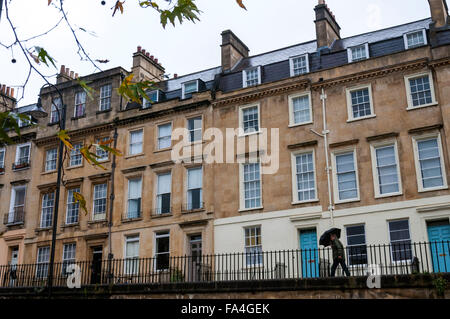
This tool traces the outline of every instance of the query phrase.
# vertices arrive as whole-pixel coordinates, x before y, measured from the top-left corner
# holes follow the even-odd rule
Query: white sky
[[[92,59],[107,59],[111,61],[107,64],[97,64],[104,70],[120,66],[130,71],[132,63],[132,53],[136,51],[136,46],[140,45],[158,59],[172,77],[174,73],[181,75],[219,66],[221,62],[220,57],[221,32],[229,28],[249,47],[251,56],[257,54],[315,39],[314,8],[318,0],[243,0],[248,10],[241,9],[234,0],[196,0],[197,5],[203,12],[200,17],[201,21],[194,24],[187,22],[175,27],[168,25],[164,31],[159,22],[159,16],[154,10],[140,8],[137,0],[125,0],[123,16],[117,12],[114,18],[110,9],[116,0],[106,0],[106,6],[101,6],[101,0],[65,0],[64,5],[73,26],[95,32],[96,37],[78,30],[79,38]],[[341,37],[346,37],[426,18],[431,16],[427,0],[326,0],[341,28]],[[63,21],[59,27],[44,37],[26,43],[26,47],[43,46],[56,61],[57,68],[42,66],[38,68],[47,75],[57,74],[62,63],[82,76],[96,71],[89,62],[80,61],[72,34]],[[23,39],[45,32],[59,21],[58,10],[47,6],[47,0],[8,0],[11,18],[16,25],[19,37]],[[0,83],[13,87],[20,86],[25,80],[28,71],[19,48],[14,47],[12,52],[0,46]],[[34,74],[26,88],[24,98],[19,101],[19,106],[36,102],[40,87],[46,82]],[[0,42],[9,45],[14,40],[4,11],[0,21]],[[16,64],[11,63],[12,55],[18,60]],[[22,96],[21,90],[18,97]]]

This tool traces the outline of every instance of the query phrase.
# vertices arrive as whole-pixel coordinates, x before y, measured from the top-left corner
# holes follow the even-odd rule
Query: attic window
[[[194,81],[187,82],[182,84],[182,97],[183,99],[187,97],[185,96],[194,92],[198,92],[198,80],[194,80]]]
[[[348,53],[348,63],[364,60],[369,58],[369,51],[368,42],[364,44],[353,47],[347,49]]]
[[[308,54],[307,54],[299,56],[293,57],[289,59],[290,63],[290,72],[291,76],[295,76],[307,73],[309,72]]]
[[[405,49],[408,49],[417,47],[422,46],[427,44],[426,29],[421,29],[423,30],[420,30],[404,34],[403,36],[404,36]]]
[[[143,106],[144,108],[148,108],[151,107],[152,104],[159,102],[160,97],[159,90],[154,90],[149,92],[148,91],[147,95],[150,99],[151,100],[144,99],[144,103]]]
[[[244,88],[261,84],[261,70],[260,66],[257,67],[249,69],[243,71],[243,86]]]

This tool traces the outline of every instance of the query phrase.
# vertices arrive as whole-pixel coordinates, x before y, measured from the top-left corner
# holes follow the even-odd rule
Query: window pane
[[[357,187],[356,174],[354,162],[354,156],[353,152],[339,155],[336,156],[337,175],[338,183],[339,199],[342,200],[357,198],[358,194],[357,191]]]
[[[246,108],[242,110],[243,120],[243,125],[244,133],[248,133],[255,132],[259,131],[258,114],[258,108],[259,107],[256,106],[252,107]]]
[[[313,153],[304,153],[296,156],[296,171],[297,181],[298,201],[304,201],[314,199],[316,198],[315,189],[315,179],[313,157]]]
[[[416,32],[408,34],[407,36],[407,40],[408,48],[410,48],[420,46],[424,44],[425,43],[422,30]]]
[[[309,97],[307,96],[303,96],[301,97],[297,97],[292,99],[293,110],[294,124],[298,124],[302,123],[309,122],[311,121],[311,117],[309,101]]]
[[[432,97],[430,85],[429,76],[425,75],[414,79],[409,79],[411,95],[411,99],[414,106],[418,106],[432,103]]]
[[[243,71],[246,72],[246,86],[253,86],[258,84],[259,82],[259,69],[257,68],[250,70]]]
[[[352,57],[352,61],[356,61],[365,59],[367,58],[366,47],[365,45],[362,45],[351,49]]]
[[[49,171],[56,170],[57,158],[57,149],[55,148],[56,149],[51,149],[46,151],[46,156],[45,171]]]
[[[171,141],[172,127],[171,123],[167,124],[166,124],[158,126],[158,148],[160,149],[167,148],[171,146]]]
[[[351,96],[352,110],[353,118],[357,118],[371,115],[370,99],[369,95],[369,91],[368,87],[363,89],[350,92]]]
[[[46,228],[51,226],[52,224],[53,213],[54,203],[54,193],[48,193],[43,195],[42,200],[41,221],[40,227],[42,228]]]
[[[244,207],[247,208],[261,207],[260,171],[259,163],[253,163],[251,164],[244,164],[243,168],[244,174]]]
[[[197,81],[192,81],[194,82],[185,83],[184,86],[184,95],[189,94],[197,91]]]
[[[76,223],[78,222],[79,210],[79,202],[75,202],[74,194],[75,192],[80,193],[80,188],[76,188],[68,190],[67,207],[66,224],[71,224]]]
[[[140,130],[136,131],[130,132],[130,155],[138,154],[142,153],[143,139],[143,130]]]
[[[112,88],[111,84],[107,84],[107,85],[102,86],[100,90],[100,111],[102,111],[109,110],[111,107],[111,96]]]
[[[82,156],[80,151],[83,146],[83,143],[75,143],[74,145],[73,143],[73,148],[70,153],[70,166],[78,166],[82,164]]]
[[[444,185],[442,173],[441,162],[438,141],[437,137],[432,139],[420,141],[417,142],[419,157],[419,161],[420,165],[423,188],[439,187]]]
[[[245,242],[246,262],[247,266],[261,265],[263,262],[262,248],[261,241],[261,230],[259,226],[248,228],[245,229]]]
[[[391,146],[380,147],[375,150],[376,156],[378,177],[379,189],[380,194],[394,193],[399,191],[399,186],[398,179],[396,158],[395,153],[395,148],[392,144]]]
[[[306,56],[302,56],[302,57],[293,58],[292,61],[293,67],[293,71],[295,76],[302,74],[307,73],[307,61]]]

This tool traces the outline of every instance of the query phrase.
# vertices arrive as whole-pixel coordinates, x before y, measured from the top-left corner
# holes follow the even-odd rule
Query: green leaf
[[[92,83],[92,81],[87,82],[78,78],[76,80],[77,82],[82,88],[86,93],[90,100],[93,100],[93,93],[96,91],[91,87],[87,85],[90,83]]]
[[[151,100],[145,92],[145,90],[153,88],[154,82],[148,81],[142,81],[136,83],[132,82],[133,74],[128,75],[122,82],[120,86],[117,90],[119,94],[124,97],[137,103],[142,104],[142,99]]]
[[[72,144],[69,142],[70,138],[68,134],[67,135],[67,130],[61,130],[57,133],[57,137],[63,142],[65,146],[71,150],[74,148]]]
[[[52,63],[55,68],[56,68],[56,66],[54,62],[54,59],[48,54],[46,50],[38,46],[34,46],[35,50],[38,54],[37,58],[48,66],[47,59]]]

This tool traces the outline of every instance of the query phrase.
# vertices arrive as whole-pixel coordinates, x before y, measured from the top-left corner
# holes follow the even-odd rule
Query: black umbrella
[[[322,234],[321,238],[320,236],[319,244],[324,246],[326,247],[330,245],[331,244],[331,240],[330,235],[332,234],[336,234],[336,235],[339,239],[341,234],[341,229],[337,228],[331,228]]]

